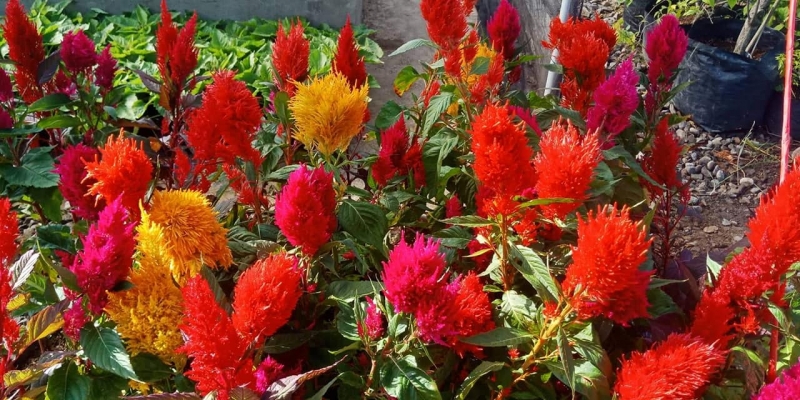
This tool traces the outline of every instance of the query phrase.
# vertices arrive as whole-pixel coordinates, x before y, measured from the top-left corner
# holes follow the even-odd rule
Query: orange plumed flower
[[[315,78],[304,84],[298,84],[296,94],[290,101],[289,106],[295,120],[296,130],[295,137],[308,148],[315,148],[325,156],[329,156],[336,150],[344,151],[353,138],[361,132],[364,115],[367,108],[368,96],[368,89],[366,85],[356,88],[351,87],[346,77],[333,73],[320,78]]]
[[[43,96],[42,88],[38,83],[38,69],[40,64],[45,58],[45,54],[42,35],[38,31],[35,25],[28,17],[19,0],[9,0],[6,5],[5,22],[3,26],[3,35],[8,44],[9,52],[9,58],[16,64],[15,79],[19,92],[26,103],[31,104]]]
[[[626,206],[618,212],[614,206],[606,206],[595,213],[590,212],[585,220],[579,218],[577,230],[578,237],[577,246],[573,246],[573,264],[568,267],[563,286],[564,292],[571,296],[571,305],[577,311],[579,320],[602,316],[626,326],[632,319],[647,316],[648,301],[646,294],[651,272],[638,270],[646,258],[647,252],[652,240],[648,240],[640,223],[633,222],[629,216],[629,210]]]
[[[690,400],[700,398],[713,375],[725,362],[725,355],[713,346],[689,334],[672,334],[663,342],[643,353],[634,353],[629,359],[624,361],[618,375],[615,390],[621,400]]]
[[[124,138],[122,129],[117,137],[110,137],[104,147],[99,149],[101,157],[86,163],[87,174],[85,179],[93,179],[97,181],[89,188],[88,194],[95,195],[109,203],[120,197],[123,205],[134,218],[138,220],[139,212],[139,204],[149,189],[153,172],[153,165],[139,143],[132,139]]]
[[[233,326],[246,343],[253,344],[273,335],[278,329],[287,323],[297,303],[303,292],[300,285],[302,276],[297,260],[294,256],[282,253],[258,261],[241,275],[235,289],[233,305],[234,312],[232,318]]]
[[[555,121],[550,130],[544,134],[539,144],[540,150],[534,161],[534,165],[539,175],[536,188],[539,198],[559,198],[574,199],[572,203],[555,203],[542,206],[543,215],[549,218],[562,218],[579,208],[583,201],[587,199],[587,193],[594,175],[594,171],[601,159],[601,154],[597,134],[588,134],[582,138],[575,127],[570,124],[565,124],[561,121]]]
[[[295,82],[301,82],[305,80],[308,75],[310,48],[309,41],[304,38],[304,29],[302,23],[298,22],[293,24],[287,36],[282,24],[279,26],[276,39],[272,47],[272,56],[271,56],[275,82],[279,89],[292,95],[295,91]]]
[[[349,16],[348,15],[345,26],[341,29],[339,37],[336,54],[331,66],[333,72],[338,73],[346,77],[353,88],[358,88],[367,83],[367,73],[364,58],[359,56],[359,49],[354,37],[354,34]]]

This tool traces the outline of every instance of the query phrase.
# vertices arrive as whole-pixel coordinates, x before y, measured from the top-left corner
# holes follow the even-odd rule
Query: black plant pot
[[[759,59],[751,59],[705,43],[723,43],[737,38],[744,22],[740,20],[703,20],[685,28],[690,39],[688,49],[676,79],[676,86],[691,81],[689,87],[678,93],[674,100],[675,107],[683,113],[690,115],[695,122],[709,132],[728,132],[748,130],[754,125],[761,125],[779,76],[777,58],[784,48],[784,34],[768,28],[764,31],[759,43],[757,52],[762,54]]]
[[[776,91],[773,95],[766,113],[765,120],[768,129],[772,133],[780,135],[782,133],[783,113],[783,92]],[[791,128],[790,133],[792,138],[796,140],[800,140],[800,99],[792,98],[791,103]]]
[[[645,31],[645,28],[653,24],[655,20],[654,16],[657,10],[664,6],[657,0],[631,0],[625,7],[623,14],[623,20],[626,29],[639,35]]]

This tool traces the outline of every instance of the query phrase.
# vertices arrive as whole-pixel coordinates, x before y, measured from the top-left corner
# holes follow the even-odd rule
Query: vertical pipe
[[[780,182],[784,180],[789,168],[789,157],[791,142],[791,112],[792,90],[792,79],[794,47],[796,27],[797,11],[797,0],[790,0],[790,14],[788,20],[786,44],[786,52],[784,84],[783,115],[783,120],[781,146],[781,161]]]
[[[544,94],[548,95],[552,93],[552,89],[557,85],[558,78],[558,74],[552,71],[548,71],[546,81]],[[562,0],[560,9],[559,18],[562,22],[566,22],[569,17],[570,12],[572,5],[573,0]],[[555,65],[558,55],[558,50],[554,49],[552,53],[550,63]]]

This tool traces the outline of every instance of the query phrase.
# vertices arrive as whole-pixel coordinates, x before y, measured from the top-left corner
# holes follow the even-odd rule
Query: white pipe
[[[558,80],[559,74],[552,71],[548,71],[545,87],[544,94],[547,95],[551,94],[553,89],[556,88]],[[573,0],[561,0],[561,6],[559,16],[562,23],[566,22],[568,20]],[[555,65],[558,54],[558,50],[554,49],[551,55],[551,59],[550,63]]]

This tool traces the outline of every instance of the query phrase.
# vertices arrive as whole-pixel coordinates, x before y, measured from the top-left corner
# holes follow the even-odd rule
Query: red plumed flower
[[[603,83],[595,90],[593,97],[595,104],[587,113],[587,125],[589,132],[599,129],[607,134],[606,141],[609,147],[613,146],[613,138],[620,133],[630,125],[630,118],[639,106],[639,97],[637,89],[639,78],[633,67],[632,59],[629,58],[620,65],[612,76]]]
[[[95,314],[100,314],[107,303],[108,299],[107,291],[112,289],[119,283],[127,278],[132,266],[135,246],[134,233],[135,223],[130,221],[129,214],[123,206],[122,199],[118,198],[100,212],[98,222],[90,227],[87,235],[82,239],[83,245],[83,251],[79,252],[70,269],[76,276],[78,285],[89,300],[89,310]]]
[[[663,118],[657,126],[654,136],[653,143],[650,151],[645,156],[641,164],[643,169],[647,174],[651,178],[665,188],[674,190],[684,186],[680,178],[678,172],[677,167],[681,157],[682,148],[677,137],[668,126],[668,118]],[[652,185],[648,180],[642,179],[642,184],[646,187],[653,197],[657,197],[664,194],[664,189],[656,185]]]
[[[501,52],[506,60],[510,60],[514,58],[515,43],[521,31],[520,19],[517,9],[507,0],[502,0],[487,26],[488,33],[494,49]]]
[[[298,169],[291,174],[286,185],[276,199],[275,206],[275,222],[287,239],[293,246],[300,247],[303,252],[308,255],[314,255],[321,246],[329,241],[337,226],[337,219],[335,214],[336,202],[336,194],[333,188],[333,175],[326,172],[321,168],[309,169],[302,164]]]
[[[724,363],[726,358],[724,354],[713,346],[689,334],[672,334],[664,341],[646,352],[633,354],[629,359],[624,361],[618,375],[615,390],[621,400],[692,400],[701,397],[711,378]]]
[[[225,164],[222,169],[228,177],[231,188],[236,192],[239,202],[252,208],[255,212],[260,213],[262,209],[269,207],[269,199],[264,193],[263,189],[260,183],[250,181],[242,170],[230,164]],[[184,182],[186,178],[181,178]]]
[[[425,184],[425,173],[422,161],[421,147],[418,142],[411,140],[407,131],[404,119],[401,117],[391,128],[383,132],[381,136],[381,145],[377,160],[373,166],[372,171],[373,178],[380,186],[385,186],[389,180],[397,176],[403,176],[409,173],[413,174],[415,187],[419,188]]]
[[[274,78],[279,89],[293,95],[295,89],[293,82],[301,82],[305,80],[308,75],[310,48],[309,41],[304,38],[304,29],[301,22],[293,23],[288,35],[285,33],[282,23],[279,27],[275,41],[272,46],[272,63],[274,71]]]
[[[16,213],[11,207],[10,201],[6,198],[0,198],[0,270],[10,267],[14,260],[18,247],[16,240],[18,236],[18,232],[19,228]]]
[[[19,338],[20,331],[19,326],[9,313],[8,309],[8,305],[14,294],[12,287],[12,277],[11,265],[17,250],[16,240],[18,229],[17,215],[11,209],[10,201],[5,198],[0,198],[0,344],[8,354],[14,353],[14,345]],[[0,361],[0,373],[6,373],[6,361]]]
[[[216,301],[214,294],[202,276],[198,274],[191,278],[182,290],[185,313],[180,329],[184,335],[185,344],[178,350],[191,358],[191,369],[185,374],[197,384],[197,389],[203,395],[217,389],[219,399],[229,400],[230,390],[240,386],[253,386],[254,381],[252,360],[243,357],[248,344],[240,338],[235,329],[232,320]]]
[[[594,213],[590,212],[586,220],[579,219],[577,231],[578,237],[577,246],[572,247],[573,255],[573,263],[567,270],[563,286],[565,293],[571,296],[571,303],[582,320],[602,315],[622,325],[627,325],[632,319],[647,316],[648,300],[646,294],[651,272],[638,269],[644,263],[651,240],[646,239],[646,234],[640,224],[634,223],[629,216],[629,210],[627,206],[618,212],[613,206],[607,206]]]
[[[0,102],[8,102],[14,99],[13,87],[10,78],[7,73],[4,69],[0,68]]]
[[[376,340],[383,336],[385,332],[385,320],[383,315],[371,297],[367,297],[366,300],[367,304],[366,315],[363,322],[358,324],[358,332],[359,336],[365,336],[372,340]]]
[[[461,0],[421,0],[420,5],[421,13],[427,24],[427,29],[430,39],[440,47],[445,52],[458,49],[460,42],[467,32],[468,27],[466,17],[471,11],[465,7],[465,2]]]
[[[694,311],[694,318],[689,332],[694,336],[699,338],[705,343],[714,345],[722,349],[727,349],[728,343],[732,336],[733,327],[732,322],[735,316],[735,311],[731,304],[730,298],[724,291],[707,289],[702,296]]]
[[[88,196],[89,188],[98,182],[93,178],[87,178],[86,161],[95,160],[101,153],[96,149],[83,144],[79,144],[65,149],[54,171],[60,176],[59,183],[59,188],[65,200],[69,202],[71,212],[74,216],[92,221],[97,219],[100,212],[106,205],[105,199],[96,199]]]
[[[45,58],[43,39],[33,22],[27,17],[26,13],[19,0],[9,0],[6,5],[5,22],[3,26],[4,36],[9,48],[9,57],[15,64],[15,79],[19,92],[26,103],[30,104],[43,97],[43,91],[38,82],[38,69],[40,64]]]
[[[114,76],[118,68],[117,65],[117,61],[111,56],[111,45],[107,45],[103,50],[98,58],[97,66],[94,72],[94,83],[105,90],[111,90],[113,87],[113,82]]]
[[[173,47],[178,35],[178,28],[173,22],[172,17],[167,7],[166,0],[161,0],[161,23],[157,29],[156,34],[156,49],[157,63],[162,79],[166,82],[170,76],[168,62]]]
[[[69,72],[74,75],[82,72],[86,72],[97,64],[98,58],[95,47],[95,43],[81,30],[76,31],[65,34],[60,48],[60,56]]]
[[[540,198],[564,198],[576,200],[571,203],[557,203],[545,205],[541,208],[543,213],[548,218],[556,217],[562,218],[579,208],[582,202],[587,199],[587,192],[593,179],[594,171],[601,159],[597,134],[588,134],[582,138],[574,126],[557,121],[553,123],[551,129],[544,134],[539,144],[540,150],[534,161],[534,165],[539,176],[536,186],[536,190]]]
[[[341,30],[339,36],[336,54],[331,66],[333,72],[345,76],[352,87],[360,87],[367,83],[367,73],[364,58],[359,56],[359,49],[354,37],[352,26],[348,15],[345,26]]]
[[[89,189],[88,193],[103,199],[109,203],[121,197],[122,204],[134,218],[138,219],[140,211],[139,204],[149,189],[153,172],[153,165],[139,143],[131,139],[124,139],[121,134],[116,137],[110,137],[104,147],[100,149],[100,156],[91,161],[85,160],[87,173],[85,180],[92,179],[96,181]]]
[[[193,15],[183,28],[179,29],[174,23],[167,7],[166,0],[161,1],[161,23],[156,33],[156,47],[157,63],[162,80],[179,91],[183,90],[183,86],[196,67],[198,60],[198,51],[194,44],[194,37],[196,32],[197,14]]]
[[[683,59],[688,47],[688,38],[685,32],[681,29],[679,21],[674,15],[669,14],[664,16],[658,24],[648,33],[645,48],[646,53],[649,60],[648,77],[649,81],[653,84],[662,83],[671,81],[674,73]]]
[[[14,126],[14,122],[10,114],[4,109],[0,109],[0,129],[12,129]]]
[[[471,272],[459,282],[460,286],[453,304],[453,309],[452,318],[455,322],[457,332],[458,336],[450,339],[451,343],[463,338],[465,338],[489,331],[495,328],[495,324],[492,316],[492,306],[487,293],[483,290],[484,286],[481,282],[479,277],[473,272]],[[466,345],[452,343],[457,347]]]
[[[195,152],[195,159],[206,164],[215,164],[218,159],[233,165],[237,157],[251,162],[258,167],[261,162],[260,152],[253,148],[252,143],[261,124],[262,112],[257,100],[242,81],[235,80],[233,71],[221,71],[214,74],[214,82],[207,87],[203,95],[202,105],[189,116],[186,137]]]
[[[283,253],[259,260],[241,275],[234,290],[233,313],[232,320],[233,326],[246,344],[258,344],[265,338],[273,335],[281,327],[287,323],[302,293],[300,285],[302,277],[297,260],[294,256]]]
[[[462,203],[458,196],[454,194],[445,204],[445,218],[451,218],[461,216],[463,215],[463,208]]]

